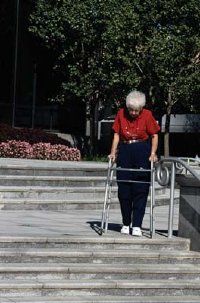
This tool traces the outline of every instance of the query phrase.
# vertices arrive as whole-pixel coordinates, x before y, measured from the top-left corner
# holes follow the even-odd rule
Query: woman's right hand
[[[116,154],[114,153],[110,153],[112,154],[108,155],[108,158],[113,162],[117,161],[116,160]]]
[[[119,141],[119,134],[117,133],[115,133],[114,136],[111,149],[110,155],[108,155],[108,158],[113,162],[115,162],[117,157],[117,148]]]

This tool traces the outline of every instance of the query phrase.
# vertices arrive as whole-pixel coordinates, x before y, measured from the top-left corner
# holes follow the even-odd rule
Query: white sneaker
[[[121,233],[124,234],[129,234],[130,232],[130,227],[128,226],[123,225],[121,229]]]
[[[132,236],[142,237],[140,236],[142,236],[142,232],[140,228],[141,227],[133,227],[132,230]]]

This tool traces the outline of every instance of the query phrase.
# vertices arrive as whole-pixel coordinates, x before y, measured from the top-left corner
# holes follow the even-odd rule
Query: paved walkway
[[[101,210],[80,210],[58,211],[45,211],[41,210],[37,211],[8,211],[2,210],[0,213],[0,236],[32,236],[36,235],[45,236],[51,236],[76,235],[76,236],[85,235],[95,236],[98,235],[101,218]],[[168,206],[158,206],[155,211],[157,234],[166,234],[168,217]],[[120,210],[110,210],[110,222],[108,235],[114,235],[119,232],[121,221]],[[148,236],[149,222],[149,208],[147,208],[143,226],[144,230],[144,234]],[[178,220],[178,205],[175,206],[174,229],[177,232]]]

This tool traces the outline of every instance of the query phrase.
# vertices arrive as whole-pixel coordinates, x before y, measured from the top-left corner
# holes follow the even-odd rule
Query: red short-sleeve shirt
[[[150,110],[144,109],[142,109],[142,110],[138,117],[134,119],[130,116],[125,108],[119,110],[117,114],[112,128],[114,132],[119,134],[120,138],[120,140],[134,140],[132,139],[141,140],[146,140],[150,136],[157,133],[160,129],[160,128],[153,116]]]

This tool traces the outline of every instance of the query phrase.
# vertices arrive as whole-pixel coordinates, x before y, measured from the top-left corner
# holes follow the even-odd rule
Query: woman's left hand
[[[150,158],[149,156],[149,161],[153,162],[157,162],[158,161],[158,157],[157,157],[156,153],[151,153]]]

